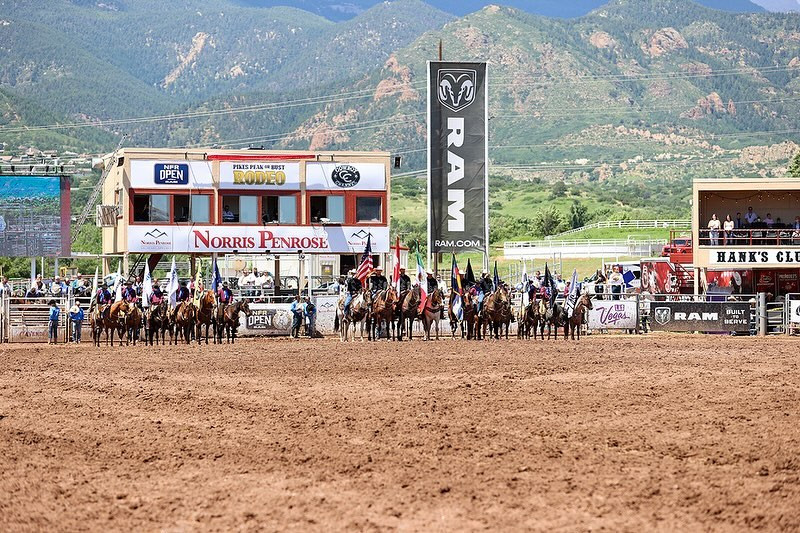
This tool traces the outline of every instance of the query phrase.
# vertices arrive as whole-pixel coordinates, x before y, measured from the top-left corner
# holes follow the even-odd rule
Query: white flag
[[[90,302],[90,307],[93,305],[96,299],[98,287],[98,283],[99,267],[96,267],[96,269],[93,281]]]
[[[167,287],[168,296],[169,296],[170,307],[173,308],[177,306],[177,293],[180,287],[174,256],[173,255],[171,268],[169,277],[169,281]]]
[[[565,307],[567,314],[568,318],[571,318],[574,310],[577,304],[578,299],[579,295],[578,288],[578,280],[577,271],[578,270],[574,269],[571,280],[570,285],[570,291],[566,300]]]
[[[122,300],[122,281],[121,264],[121,260],[118,264],[118,269],[113,287],[113,291],[115,295],[114,302]]]
[[[145,264],[145,268],[143,280],[142,293],[142,303],[143,307],[149,307],[150,303],[150,297],[153,293],[152,286],[152,278],[151,273],[149,268],[149,264],[146,260]]]
[[[527,270],[526,262],[523,258],[522,281],[522,307],[525,308],[529,303],[529,290],[530,282],[528,277]]]

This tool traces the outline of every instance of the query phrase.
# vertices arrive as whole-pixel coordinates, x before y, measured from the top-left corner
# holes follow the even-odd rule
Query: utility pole
[[[443,59],[443,43],[442,39],[439,40],[438,53],[438,57],[439,61],[442,61]]]

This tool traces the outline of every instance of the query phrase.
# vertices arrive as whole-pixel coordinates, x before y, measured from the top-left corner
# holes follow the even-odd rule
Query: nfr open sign
[[[158,163],[154,165],[154,183],[157,185],[185,185],[189,183],[189,164]]]

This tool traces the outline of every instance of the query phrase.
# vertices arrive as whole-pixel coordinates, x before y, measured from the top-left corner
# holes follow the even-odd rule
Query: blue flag
[[[222,284],[222,281],[217,262],[216,257],[214,260],[213,273],[213,277],[211,285],[211,289],[214,294],[218,294],[217,293]]]

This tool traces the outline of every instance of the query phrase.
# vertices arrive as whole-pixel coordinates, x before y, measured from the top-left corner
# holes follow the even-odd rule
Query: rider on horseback
[[[361,281],[355,276],[356,272],[356,269],[352,269],[348,272],[348,276],[346,282],[346,291],[347,291],[344,302],[344,315],[349,317],[351,300],[359,293],[360,293],[363,287]]]
[[[488,270],[484,269],[479,280],[477,285],[478,291],[478,305],[477,310],[479,314],[482,309],[482,304],[485,297],[492,293],[493,287],[493,282],[489,275]]]
[[[179,304],[185,301],[188,301],[191,297],[190,291],[187,287],[186,281],[180,281],[180,287],[176,294],[176,300]]]
[[[401,294],[409,290],[411,286],[411,280],[409,276],[405,272],[406,268],[401,266],[399,269],[400,274],[399,279],[399,286]]]
[[[233,299],[233,294],[229,286],[227,281],[224,281],[221,287],[218,292],[218,302],[223,305],[227,305],[231,303]]]
[[[138,296],[136,290],[132,285],[132,281],[126,281],[126,287],[122,291],[122,296],[123,300],[131,304],[135,305],[138,301]]]
[[[160,286],[156,280],[153,281],[152,291],[149,298],[149,302],[151,306],[156,307],[162,303],[163,299],[163,293],[161,290]]]
[[[388,282],[387,278],[383,275],[383,271],[382,267],[378,266],[373,271],[373,272],[369,278],[369,286],[371,290],[373,299],[378,292],[386,290],[388,287]]]
[[[110,292],[108,289],[107,283],[103,282],[101,287],[97,289],[96,300],[97,305],[104,305],[108,304],[112,302],[112,297]]]
[[[436,290],[438,289],[438,283],[434,275],[432,270],[426,270],[427,278],[427,294],[430,295]]]

